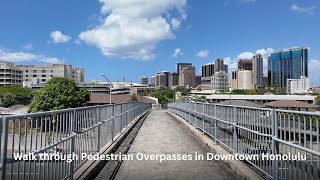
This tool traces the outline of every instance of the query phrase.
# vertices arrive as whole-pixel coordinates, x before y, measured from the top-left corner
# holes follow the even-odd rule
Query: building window
[[[33,70],[33,73],[37,73],[37,70]]]
[[[42,70],[42,73],[46,73],[46,70]]]
[[[28,73],[28,70],[24,71],[27,73]]]
[[[42,77],[46,77],[46,75],[42,75]]]
[[[55,70],[51,70],[51,73],[55,72],[53,71]]]
[[[33,77],[37,77],[37,75],[33,75]]]
[[[25,76],[28,77],[28,75]]]
[[[45,82],[46,80],[47,79],[42,79],[42,82]]]

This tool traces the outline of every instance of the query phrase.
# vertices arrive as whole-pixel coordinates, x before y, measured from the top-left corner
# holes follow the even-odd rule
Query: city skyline
[[[199,3],[195,1],[177,0],[148,3],[147,7],[143,8],[138,5],[141,10],[140,14],[129,8],[128,0],[121,4],[111,0],[86,2],[70,1],[66,2],[62,1],[49,2],[35,1],[22,2],[18,1],[2,2],[0,8],[0,18],[3,25],[0,31],[0,61],[4,60],[18,64],[34,64],[57,63],[61,62],[85,68],[86,72],[85,80],[102,79],[98,74],[105,73],[112,82],[124,79],[138,82],[141,76],[150,77],[160,71],[175,72],[177,62],[192,63],[196,68],[196,74],[201,75],[201,66],[222,57],[230,69],[236,69],[238,59],[249,59],[256,53],[261,53],[264,58],[264,74],[267,74],[267,56],[274,50],[280,50],[295,47],[305,47],[309,49],[309,76],[311,85],[318,85],[320,63],[319,38],[320,26],[316,23],[320,12],[315,8],[320,6],[319,2],[312,0],[307,2],[301,1],[292,2],[287,0],[279,2],[274,0],[266,2],[259,0],[251,1],[241,0],[213,2],[209,1]],[[264,15],[260,9],[273,8],[273,14]],[[120,24],[128,30],[124,31],[116,24]],[[295,25],[297,21],[303,22],[302,26]],[[271,28],[274,26],[283,26],[283,28]],[[128,18],[126,14],[136,15]],[[156,13],[149,11],[157,9]],[[117,15],[118,19],[111,19]],[[101,25],[105,21],[108,25]],[[105,35],[112,33],[112,37]],[[126,20],[133,23],[125,23]],[[76,2],[77,8],[73,6]]]

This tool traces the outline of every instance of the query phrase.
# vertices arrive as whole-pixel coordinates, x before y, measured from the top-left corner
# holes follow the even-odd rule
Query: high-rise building
[[[140,84],[144,85],[148,85],[148,77],[144,76],[143,76],[141,77],[140,78]]]
[[[182,69],[185,68],[191,68],[192,67],[192,63],[177,63],[177,73],[179,74]]]
[[[0,62],[0,86],[5,85],[17,84],[21,84],[22,86],[23,78],[23,72],[19,68],[18,69],[14,63],[6,62]]]
[[[238,69],[241,70],[252,70],[252,60],[246,59],[240,59],[238,62]]]
[[[228,74],[228,65],[224,64],[224,60],[220,58],[213,63],[209,63],[202,66],[202,71],[201,84],[201,88],[204,89],[212,89],[211,81],[211,77],[217,72],[222,71],[226,73],[227,76]]]
[[[179,84],[179,74],[177,73],[169,73],[168,76],[168,87],[178,86]]]
[[[301,76],[308,77],[308,49],[304,48],[292,48],[294,49],[283,50],[274,52],[269,56],[268,61],[268,71],[269,85],[273,86],[277,86],[283,88],[287,87],[287,79],[299,79]]]
[[[252,63],[252,81],[254,88],[254,89],[258,89],[262,87],[263,85],[263,58],[261,54],[257,54],[253,56]]]
[[[67,78],[73,80],[77,83],[85,82],[84,81],[84,68],[80,68],[72,66],[73,65],[59,64],[51,64],[49,65],[16,65],[17,68],[23,71],[23,81],[27,83],[28,85],[28,82],[34,82],[36,81],[42,84],[46,83],[47,82],[53,77],[62,77]]]
[[[179,73],[179,86],[190,88],[193,88],[197,86],[196,84],[195,69],[195,68],[191,66],[192,67],[188,66],[184,66],[186,67],[183,67]]]
[[[201,80],[202,76],[201,75],[197,75],[196,78],[196,85],[199,86],[201,85]]]
[[[214,69],[215,64],[213,63],[209,63],[202,66],[202,77],[211,77],[215,72],[215,67]]]
[[[156,74],[155,77],[155,87],[167,87],[167,76],[164,72],[160,72]]]
[[[211,89],[211,77],[215,72],[215,64],[213,63],[209,63],[202,66],[201,88],[203,89]]]
[[[220,92],[227,91],[228,91],[228,78],[225,72],[226,71],[218,71],[220,72],[216,72],[212,77],[211,75],[211,83],[212,89],[213,89]]]
[[[233,89],[239,89],[244,90],[251,89],[255,88],[253,87],[252,78],[252,71],[250,70],[236,70],[238,71],[233,71],[231,74],[230,87]]]
[[[247,90],[248,89],[253,89],[252,78],[252,71],[250,70],[238,70],[237,81],[237,87],[238,85],[237,89]]]
[[[224,65],[224,70],[228,76],[229,72],[228,65]]]
[[[155,76],[152,76],[150,79],[150,85],[151,87],[155,87]]]
[[[215,69],[214,73],[222,71],[226,72],[225,71],[225,69],[224,60],[220,58],[218,58],[215,62],[215,66],[214,64]]]

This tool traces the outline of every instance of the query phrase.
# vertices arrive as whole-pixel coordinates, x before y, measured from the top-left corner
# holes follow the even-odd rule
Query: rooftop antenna
[[[123,82],[125,82],[125,77],[123,77]]]

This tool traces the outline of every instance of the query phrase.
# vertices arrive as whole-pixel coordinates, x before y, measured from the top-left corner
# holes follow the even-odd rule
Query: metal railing
[[[28,114],[21,115],[5,116],[0,120],[0,141],[1,155],[0,160],[1,179],[73,179],[73,173],[79,169],[88,159],[81,158],[82,153],[91,154],[97,153],[102,147],[108,143],[111,145],[115,136],[121,133],[124,128],[131,122],[151,108],[151,104],[137,102],[109,105],[86,107]],[[23,159],[17,160],[17,155],[27,155],[32,152],[36,158],[32,159]],[[54,158],[55,155],[60,155],[60,158]]]
[[[200,103],[186,102],[181,102],[177,103],[170,103],[168,106],[169,111],[178,115],[202,131],[235,155],[244,155],[246,161],[255,169],[264,174],[266,179],[307,179],[309,180],[320,179],[320,142],[319,138],[320,126],[320,114],[316,113],[263,108],[257,108]]]

